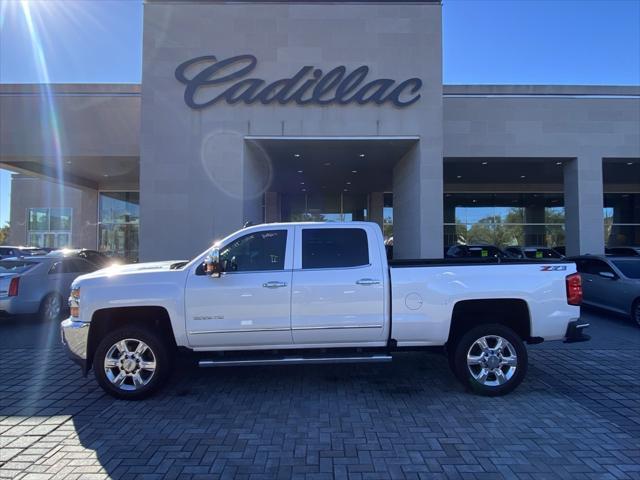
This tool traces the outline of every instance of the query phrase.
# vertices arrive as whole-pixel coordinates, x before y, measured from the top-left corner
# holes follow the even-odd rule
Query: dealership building
[[[439,1],[382,2],[145,0],[142,85],[107,84],[0,85],[0,167],[12,170],[11,243],[94,248],[133,259],[189,258],[247,222],[365,220],[377,222],[392,241],[396,258],[441,257],[446,246],[456,243],[490,243],[502,245],[566,245],[567,254],[601,253],[606,245],[640,245],[640,86],[442,85],[442,7]]]

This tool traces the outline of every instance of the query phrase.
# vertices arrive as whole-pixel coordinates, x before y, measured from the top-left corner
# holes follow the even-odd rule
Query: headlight
[[[80,303],[80,288],[76,287],[71,289],[71,293],[69,299],[70,315],[73,317],[79,317],[80,309],[79,307]]]

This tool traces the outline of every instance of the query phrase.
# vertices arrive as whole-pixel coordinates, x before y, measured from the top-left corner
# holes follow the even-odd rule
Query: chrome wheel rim
[[[60,298],[56,295],[52,295],[47,298],[44,307],[44,315],[47,320],[54,320],[60,317],[61,309],[61,303]]]
[[[497,387],[505,384],[515,375],[518,365],[518,361],[516,351],[512,344],[503,337],[496,335],[487,335],[476,340],[469,349],[467,355],[467,362],[468,370],[474,380],[484,386],[493,387]]]
[[[152,349],[145,343],[138,339],[127,338],[117,342],[110,347],[105,356],[104,363],[104,369],[107,379],[115,386],[119,389],[125,391],[133,391],[141,389],[149,383],[155,374],[156,364],[156,357]]]

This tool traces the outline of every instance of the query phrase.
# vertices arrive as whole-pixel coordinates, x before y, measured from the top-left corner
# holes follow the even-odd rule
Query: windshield
[[[625,260],[613,260],[612,262],[617,268],[621,270],[624,275],[629,278],[636,279],[640,279],[640,260],[630,259]]]
[[[36,265],[36,263],[17,260],[2,260],[0,263],[0,273],[23,273],[31,268]]]

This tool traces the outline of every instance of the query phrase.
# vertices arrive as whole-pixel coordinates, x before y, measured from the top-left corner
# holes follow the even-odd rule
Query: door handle
[[[373,285],[380,284],[380,281],[375,279],[368,278],[364,278],[357,281],[356,280],[356,284],[361,285]]]
[[[272,281],[264,283],[263,283],[262,287],[266,288],[270,288],[270,289],[286,287],[287,283],[286,282],[276,281]]]

